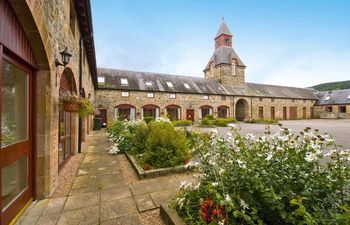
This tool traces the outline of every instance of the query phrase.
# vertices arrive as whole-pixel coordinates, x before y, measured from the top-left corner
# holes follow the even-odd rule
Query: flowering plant
[[[59,100],[60,103],[67,103],[80,104],[82,99],[81,97],[74,93],[72,93],[68,91],[64,91],[60,93]]]
[[[236,128],[232,128],[232,132],[228,132],[228,139],[223,139],[217,136],[216,131],[199,153],[200,157],[200,174],[195,183],[182,186],[181,190],[173,205],[180,216],[184,219],[187,224],[267,224],[271,225],[280,224],[350,224],[350,189],[349,150],[339,150],[335,144],[333,138],[327,134],[321,135],[318,131],[307,128],[298,135],[286,128],[281,128],[280,133],[272,134],[268,128],[265,133],[257,138],[254,134],[240,135]],[[221,207],[221,215],[215,219],[207,219],[214,213],[207,210],[210,204]]]

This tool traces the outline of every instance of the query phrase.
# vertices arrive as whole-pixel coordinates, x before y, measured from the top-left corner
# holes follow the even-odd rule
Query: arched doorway
[[[168,118],[172,121],[176,120],[180,120],[181,118],[181,108],[177,105],[170,105],[166,106],[166,111]]]
[[[75,121],[75,117],[72,112],[64,111],[63,106],[60,106],[59,113],[59,136],[58,159],[58,164],[60,168],[72,153],[72,149],[73,141],[75,140],[74,135],[75,133],[73,129]],[[59,97],[66,93],[77,94],[75,80],[72,72],[70,68],[66,68],[62,74],[60,80]]]
[[[132,105],[126,104],[122,104],[115,107],[115,119],[122,120],[127,120],[134,121],[136,117],[136,108]]]
[[[247,116],[248,108],[248,104],[246,100],[242,99],[241,99],[237,101],[235,109],[235,115],[237,120],[239,121],[243,121]]]
[[[142,119],[146,117],[158,118],[160,114],[159,107],[155,105],[151,104],[149,104],[142,107],[142,116],[141,114]]]
[[[203,105],[202,107],[201,105],[199,112],[199,116],[201,119],[206,117],[206,116],[214,114],[213,113],[213,108],[211,106],[207,105]]]

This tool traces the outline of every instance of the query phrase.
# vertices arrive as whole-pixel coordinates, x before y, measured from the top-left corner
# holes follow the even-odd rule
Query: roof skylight
[[[188,83],[184,83],[184,85],[186,89],[190,89],[190,87]]]
[[[330,99],[330,96],[326,96],[324,100],[327,101]]]
[[[172,83],[173,82],[167,81],[166,82],[166,83],[169,88],[173,88],[174,87]]]
[[[105,83],[105,77],[103,76],[98,76],[98,83]]]
[[[121,85],[128,85],[128,81],[127,78],[123,78],[119,79],[121,80]]]
[[[151,81],[147,81],[145,82],[146,86],[152,86],[152,82]]]
[[[348,94],[347,99],[350,99],[350,95],[349,96]]]

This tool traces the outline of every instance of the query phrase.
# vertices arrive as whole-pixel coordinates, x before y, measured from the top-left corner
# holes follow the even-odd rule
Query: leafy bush
[[[146,151],[142,158],[142,164],[150,164],[154,168],[158,168],[171,167],[184,164],[184,162],[190,159],[189,149],[186,138],[183,132],[175,130],[172,124],[167,122],[151,122],[149,125],[149,133],[148,137],[146,141]]]
[[[235,118],[218,118],[216,119],[215,119],[213,124],[216,126],[223,127],[228,127],[226,126],[230,123],[234,123],[237,122]]]
[[[144,117],[143,119],[147,124],[151,122],[156,120],[156,118],[154,117]]]
[[[81,98],[79,107],[79,111],[78,112],[80,117],[85,117],[90,115],[94,113],[95,109],[93,105],[89,99],[85,98]]]
[[[350,172],[349,168],[350,150],[337,150],[331,137],[327,135],[321,135],[307,128],[297,136],[287,129],[281,129],[280,133],[273,134],[269,131],[257,138],[250,134],[243,136],[239,135],[236,129],[233,134],[228,134],[228,138],[224,140],[216,135],[202,149],[200,153],[201,164],[200,169],[201,174],[195,183],[184,183],[180,192],[173,204],[179,215],[189,224],[234,224],[299,225],[303,224],[310,225],[337,224],[341,225],[350,224]],[[333,156],[329,163],[325,164],[320,163],[321,158]],[[336,149],[326,151],[331,146]]]
[[[193,124],[193,121],[189,120],[175,120],[177,121],[172,121],[172,122],[175,127],[182,126],[189,126]]]
[[[246,122],[248,123],[252,123],[257,124],[257,123],[266,124],[278,124],[278,121],[277,120],[267,119],[252,119]]]
[[[209,126],[213,125],[213,120],[210,119],[206,117],[202,119],[201,124],[203,126]]]
[[[114,141],[118,140],[122,132],[125,128],[125,125],[123,121],[115,120],[114,120],[108,125],[107,130],[108,134],[109,133],[110,138]]]

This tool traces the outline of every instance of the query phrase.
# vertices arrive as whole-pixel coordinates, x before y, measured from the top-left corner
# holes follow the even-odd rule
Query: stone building
[[[245,65],[232,47],[232,34],[223,20],[215,37],[215,50],[204,70],[205,78],[200,78],[184,76],[110,69],[98,69],[98,89],[96,93],[96,104],[101,110],[103,120],[107,122],[115,119],[139,119],[146,117],[168,116],[172,119],[177,119],[199,121],[209,113],[216,117],[234,117],[238,120],[263,119],[305,119],[314,117],[314,105],[317,99],[311,89],[258,84],[245,82]]]
[[[347,89],[343,90],[336,90],[332,91],[320,92],[316,93],[318,100],[315,107],[316,111],[316,114],[317,118],[328,119],[339,119],[350,118],[350,89]]]
[[[0,99],[1,137],[0,164],[1,179],[0,191],[3,196],[0,200],[1,212],[1,225],[9,224],[16,216],[31,200],[50,196],[58,182],[58,173],[69,157],[78,151],[82,142],[91,129],[91,117],[79,119],[77,113],[70,113],[63,110],[59,105],[59,97],[63,90],[73,92],[94,100],[94,91],[97,84],[96,67],[91,12],[89,0],[32,0],[28,1],[20,0],[0,0],[0,85],[1,95]],[[60,53],[65,49],[72,55],[67,65],[61,66],[63,62]]]

